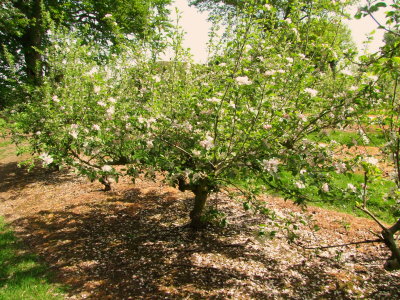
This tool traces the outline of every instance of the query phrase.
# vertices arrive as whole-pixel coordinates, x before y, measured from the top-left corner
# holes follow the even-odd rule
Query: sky
[[[210,23],[207,20],[207,13],[201,13],[194,7],[188,7],[188,0],[175,0],[174,7],[178,8],[181,14],[180,24],[186,33],[184,44],[185,47],[190,48],[193,55],[194,60],[198,62],[205,62],[207,58],[207,51],[208,33],[211,27]],[[364,42],[366,39],[366,35],[372,32],[377,26],[375,22],[369,17],[365,17],[360,20],[348,20],[344,22],[350,27],[352,33],[352,37],[361,52],[364,48],[363,40]],[[377,51],[382,44],[382,40],[384,31],[381,29],[375,31],[374,40],[368,47],[369,52]],[[380,10],[375,16],[378,20],[383,21],[384,19],[384,11]],[[358,6],[353,6],[350,11],[351,15],[355,14]],[[365,0],[360,1],[361,5]]]

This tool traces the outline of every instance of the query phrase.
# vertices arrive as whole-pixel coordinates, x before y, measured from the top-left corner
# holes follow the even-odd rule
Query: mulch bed
[[[382,244],[369,244],[319,250],[307,250],[303,247],[338,244],[375,238],[370,232],[379,228],[370,220],[310,206],[306,211],[277,197],[265,196],[263,200],[272,213],[269,217],[249,211],[244,211],[240,200],[230,199],[220,194],[212,196],[209,202],[226,215],[229,224],[223,228],[213,224],[205,230],[195,232],[186,226],[193,198],[190,192],[183,193],[158,181],[154,182],[141,178],[134,184],[124,178],[118,183],[113,184],[113,191],[103,192],[99,183],[91,183],[69,171],[51,172],[37,167],[29,173],[17,167],[16,158],[0,161],[0,213],[13,225],[19,236],[31,252],[36,253],[50,268],[54,275],[54,282],[69,285],[66,299],[325,299],[356,299],[360,298],[395,299],[400,297],[400,272],[386,272],[382,266],[389,253]],[[293,243],[289,242],[294,233],[297,237]],[[259,234],[261,228],[265,235]]]

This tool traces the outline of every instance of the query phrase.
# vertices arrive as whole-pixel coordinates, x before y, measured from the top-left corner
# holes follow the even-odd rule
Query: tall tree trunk
[[[25,60],[25,66],[27,77],[30,83],[37,85],[41,84],[42,76],[42,58],[40,53],[38,50],[42,49],[43,39],[44,33],[43,10],[43,0],[33,0],[30,6],[21,5],[22,10],[30,21],[30,25],[26,28],[25,32],[21,38],[23,49],[24,56]]]
[[[190,214],[191,221],[190,226],[194,229],[199,229],[203,228],[206,224],[202,217],[203,215],[204,208],[208,197],[209,191],[209,190],[206,185],[200,185],[193,188],[192,191],[195,195],[194,204],[194,206]]]

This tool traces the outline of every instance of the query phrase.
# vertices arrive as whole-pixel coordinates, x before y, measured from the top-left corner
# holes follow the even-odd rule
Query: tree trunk
[[[105,186],[104,187],[103,191],[111,191],[111,184],[106,176],[104,176],[100,178],[99,181],[101,183]]]
[[[40,53],[38,50],[42,49],[44,31],[43,16],[43,0],[34,0],[29,8],[22,5],[20,6],[26,15],[30,22],[30,25],[26,28],[24,33],[21,38],[25,62],[25,68],[27,77],[29,82],[35,85],[40,85],[42,78],[42,58]]]
[[[389,271],[400,269],[400,251],[397,244],[395,239],[394,238],[394,234],[398,231],[400,230],[400,218],[391,228],[382,231],[382,235],[384,239],[384,241],[386,245],[390,250],[392,254],[392,255],[389,259],[385,264],[385,269]]]
[[[207,186],[200,185],[192,189],[193,193],[195,194],[195,198],[193,210],[191,211],[190,216],[191,220],[190,227],[197,230],[205,227],[206,224],[202,217],[203,216],[203,212],[207,199],[209,191],[207,187]]]

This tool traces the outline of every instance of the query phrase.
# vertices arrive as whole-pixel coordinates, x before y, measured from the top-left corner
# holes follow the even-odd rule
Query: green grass
[[[395,183],[388,180],[384,180],[378,183],[373,183],[368,185],[368,197],[367,206],[370,211],[380,219],[390,224],[395,222],[400,216],[400,212],[395,210],[396,202],[394,199],[385,199],[385,195],[390,189],[395,187]],[[359,216],[366,216],[366,214],[355,208],[356,202],[355,200],[343,199],[338,198],[334,203],[320,203],[319,205],[349,213]],[[364,176],[361,174],[351,174],[349,177],[342,174],[337,174],[332,174],[334,184],[341,188],[346,188],[348,183],[350,183],[359,187],[364,180]]]
[[[394,182],[387,180],[381,180],[378,184],[378,182],[368,185],[368,197],[367,206],[370,211],[381,220],[390,224],[394,223],[400,216],[400,212],[399,207],[394,199],[385,199],[385,194],[391,190],[395,186]],[[307,196],[312,202],[307,204],[343,212],[358,216],[369,217],[360,210],[356,208],[356,202],[362,202],[361,199],[354,197],[346,197],[341,193],[336,194],[332,199],[325,200],[321,200],[320,189],[317,187],[309,187],[307,191]],[[332,185],[342,189],[346,189],[348,184],[350,183],[359,188],[364,181],[364,176],[361,174],[350,174],[347,176],[343,174],[331,173],[332,179]],[[292,175],[288,171],[287,173],[283,173],[281,178],[283,183],[288,183],[289,186],[293,179]]]
[[[334,140],[340,144],[347,145],[351,146],[355,144],[354,142],[361,145],[363,144],[362,140],[360,136],[357,132],[348,132],[332,130],[332,131],[309,135],[309,138],[314,141],[329,143],[330,141]],[[378,132],[367,133],[367,135],[370,140],[369,146],[374,146],[379,147],[385,144],[386,141],[382,133]]]
[[[0,216],[0,300],[21,300],[30,299],[34,300],[38,299],[42,300],[53,299],[63,299],[62,292],[60,288],[53,284],[49,283],[49,274],[44,266],[38,262],[37,257],[31,254],[24,253],[20,244],[9,227],[5,224],[4,220]]]

